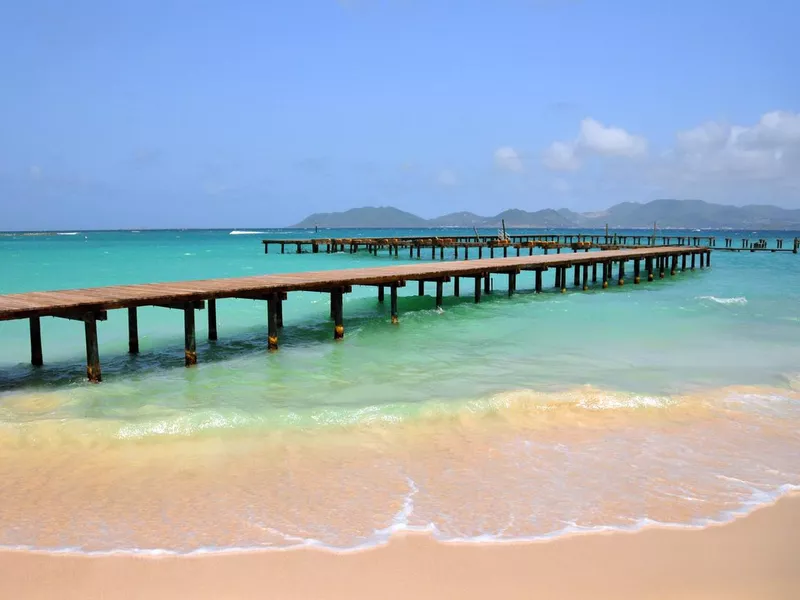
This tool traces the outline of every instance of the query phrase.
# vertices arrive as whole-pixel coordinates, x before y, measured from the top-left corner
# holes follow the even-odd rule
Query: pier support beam
[[[87,377],[90,382],[95,383],[100,383],[102,379],[99,356],[97,329],[97,319],[95,313],[87,313],[84,317],[86,349],[87,363]]]
[[[185,354],[185,366],[189,367],[197,364],[196,344],[195,325],[195,310],[194,303],[190,302],[185,304],[184,311]]]
[[[542,270],[536,270],[535,273],[535,292],[537,293],[541,293],[542,291]]]
[[[602,287],[604,289],[608,288],[608,285],[611,274],[611,262],[604,262],[603,265],[602,278],[603,276]]]
[[[441,308],[443,301],[443,280],[439,279],[436,282],[436,309]]]
[[[278,325],[277,310],[278,296],[275,294],[271,294],[267,300],[267,313],[268,335],[268,351],[278,351]]]
[[[640,259],[635,259],[634,262],[634,284],[639,284],[640,282]]]
[[[682,254],[681,259],[681,272],[685,272],[687,267],[686,254]]]
[[[664,256],[658,258],[659,268],[659,279],[663,279],[665,275],[665,266],[666,260]]]
[[[207,307],[208,311],[207,315],[208,321],[208,337],[209,341],[215,341],[218,339],[216,310],[216,299],[209,299],[207,302]]]
[[[459,276],[455,276],[454,281],[454,294],[455,298],[460,296],[460,278]]]
[[[677,271],[678,260],[678,256],[674,254],[671,258],[671,265],[670,274],[671,276],[675,276]]]
[[[510,272],[508,275],[508,296],[511,297],[515,293],[516,287],[516,273]]]
[[[557,290],[561,288],[561,267],[557,266],[555,269],[555,277],[554,286]]]
[[[691,256],[691,270],[695,270],[695,257],[696,257],[695,253],[692,253]]]
[[[475,284],[474,291],[474,299],[475,303],[481,303],[481,295],[482,277],[477,275],[474,279]]]
[[[137,307],[130,307],[127,309],[128,315],[128,322],[129,354],[139,354],[138,324]]]
[[[426,283],[422,280],[421,279],[418,283],[418,295],[420,296],[425,296],[424,283]]]
[[[384,301],[384,286],[379,284],[378,289],[378,294],[377,298],[379,303],[383,303]]]
[[[596,283],[597,281],[597,263],[593,263],[592,266],[592,283]]]
[[[568,267],[561,267],[561,293],[566,293],[567,289],[567,271]]]
[[[574,267],[573,284],[576,288],[580,286],[581,281],[580,272],[581,266],[579,265],[575,265]]]
[[[40,317],[30,317],[30,337],[31,359],[31,364],[35,366],[42,366],[43,364],[42,343],[41,338]]]
[[[392,284],[390,287],[390,302],[391,320],[392,324],[398,324],[399,320],[398,321],[397,292],[397,284]]]
[[[334,325],[334,339],[339,340],[344,338],[343,311],[343,290],[339,288],[331,291],[331,302]]]
[[[618,285],[623,287],[624,283],[624,278],[625,274],[624,271],[624,267],[625,261],[623,260],[619,260],[618,275]]]
[[[583,268],[582,278],[583,282],[583,290],[586,291],[588,290],[588,273],[589,265],[584,263]]]
[[[484,276],[484,293],[488,295],[489,294],[491,294],[491,276],[488,272]]]
[[[706,252],[706,266],[711,266],[711,252],[710,250]]]

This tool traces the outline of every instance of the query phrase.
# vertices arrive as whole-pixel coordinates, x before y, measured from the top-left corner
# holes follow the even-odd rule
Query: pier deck
[[[710,249],[694,247],[657,247],[634,249],[568,253],[505,258],[396,265],[380,267],[264,275],[247,277],[144,284],[0,295],[0,320],[30,319],[31,361],[35,366],[43,365],[40,318],[46,316],[82,321],[85,325],[88,377],[92,382],[101,380],[96,323],[106,319],[108,310],[128,309],[129,352],[138,353],[138,325],[136,309],[142,305],[184,310],[185,365],[196,364],[195,311],[208,306],[209,340],[217,340],[216,299],[239,298],[267,301],[268,348],[275,351],[278,346],[278,330],[282,325],[282,304],[289,292],[310,291],[331,293],[331,316],[334,321],[334,338],[341,339],[344,335],[342,296],[354,286],[377,286],[379,301],[383,301],[385,288],[390,288],[392,322],[397,324],[397,289],[412,280],[420,283],[420,295],[424,294],[424,282],[436,282],[436,306],[442,303],[443,283],[455,278],[455,295],[459,295],[461,277],[474,278],[474,302],[480,302],[481,292],[490,293],[489,277],[492,273],[508,275],[510,295],[516,290],[516,277],[522,271],[535,271],[535,292],[542,292],[542,271],[556,269],[555,284],[562,292],[567,290],[567,268],[574,268],[573,285],[586,290],[589,286],[589,269],[593,283],[597,282],[597,266],[602,266],[602,287],[606,287],[613,276],[614,263],[618,268],[617,282],[622,285],[625,279],[625,263],[633,261],[633,283],[639,283],[642,259],[649,281],[653,280],[656,270],[661,278],[667,270],[674,276],[680,257],[682,270],[687,269],[687,258],[691,258],[692,270],[698,257],[701,268],[710,264]]]

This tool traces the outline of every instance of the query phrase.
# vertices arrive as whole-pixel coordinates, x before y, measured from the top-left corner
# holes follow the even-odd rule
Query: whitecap
[[[71,236],[78,235],[79,232],[57,232],[56,236],[57,235]]]
[[[701,296],[697,299],[711,301],[719,304],[728,305],[732,304],[743,305],[748,303],[747,298],[742,296],[743,297],[720,298],[713,296]]]
[[[261,234],[265,233],[264,231],[260,231],[240,230],[234,230],[229,233],[229,235],[246,235]]]

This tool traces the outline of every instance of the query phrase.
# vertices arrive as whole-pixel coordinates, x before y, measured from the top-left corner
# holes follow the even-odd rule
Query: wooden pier
[[[262,240],[265,254],[270,253],[270,247],[284,255],[288,250],[294,253],[329,253],[366,251],[377,256],[380,251],[388,251],[389,255],[399,256],[401,251],[408,251],[408,257],[439,259],[445,260],[445,250],[452,250],[456,259],[483,258],[485,252],[493,259],[496,252],[506,258],[515,251],[516,256],[533,255],[535,247],[541,249],[544,254],[566,250],[615,250],[629,248],[651,248],[677,245],[733,251],[799,252],[800,238],[795,238],[785,245],[782,238],[776,239],[773,246],[763,237],[756,240],[742,239],[734,243],[733,238],[723,238],[723,245],[717,246],[716,236],[636,235],[535,234],[510,234],[503,238],[498,235],[414,236],[386,237],[367,237],[268,239]]]
[[[482,293],[491,293],[490,276],[498,273],[508,277],[508,295],[515,294],[521,272],[533,272],[532,289],[538,293],[543,291],[543,272],[554,269],[556,290],[567,292],[568,270],[573,269],[573,288],[586,290],[594,286],[606,288],[613,279],[618,286],[626,282],[626,263],[633,263],[631,282],[639,284],[643,269],[649,281],[677,273],[680,259],[680,269],[709,266],[711,249],[692,247],[658,247],[474,260],[467,263],[460,261],[397,265],[373,268],[278,274],[236,278],[101,287],[95,288],[0,295],[0,321],[29,319],[31,363],[37,367],[43,364],[41,317],[53,317],[78,321],[84,324],[88,380],[98,382],[102,379],[97,336],[97,322],[107,320],[107,310],[126,309],[128,318],[129,353],[139,353],[137,308],[145,305],[184,311],[185,366],[196,365],[195,311],[207,308],[209,340],[217,340],[216,301],[225,298],[239,298],[265,301],[267,306],[267,350],[278,350],[279,332],[283,325],[283,303],[290,292],[305,291],[329,293],[334,340],[344,338],[343,295],[356,286],[377,286],[378,301],[383,302],[386,288],[390,292],[391,323],[399,323],[397,290],[409,281],[418,281],[420,295],[424,295],[425,283],[434,282],[436,307],[442,306],[444,282],[454,281],[454,296],[461,295],[461,277],[473,280],[474,302],[480,302]],[[603,270],[598,282],[598,266]]]

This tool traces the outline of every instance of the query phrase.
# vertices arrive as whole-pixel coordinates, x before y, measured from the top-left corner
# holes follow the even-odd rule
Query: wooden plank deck
[[[567,253],[548,255],[455,261],[312,272],[277,274],[233,278],[112,286],[93,288],[12,294],[0,296],[0,321],[57,314],[61,312],[89,310],[104,310],[221,298],[233,298],[258,292],[325,291],[338,286],[389,284],[393,282],[432,280],[445,276],[473,276],[488,272],[496,273],[517,270],[543,270],[556,266],[568,266],[660,256],[669,256],[703,252],[708,250],[694,247],[657,247],[608,251]]]
[[[625,278],[625,262],[633,261],[633,284],[641,283],[641,260],[645,261],[646,281],[664,277],[666,272],[676,275],[681,257],[681,270],[686,270],[686,257],[691,257],[691,270],[699,256],[699,266],[710,265],[710,249],[693,247],[661,247],[598,251],[580,251],[548,255],[392,265],[380,267],[264,275],[234,278],[126,285],[0,295],[0,320],[29,319],[31,362],[35,367],[43,365],[41,318],[49,316],[84,322],[88,379],[94,383],[101,380],[97,330],[97,322],[106,320],[108,309],[127,309],[129,352],[136,355],[139,351],[137,307],[154,306],[182,310],[184,314],[185,366],[191,366],[197,363],[195,324],[195,311],[208,305],[208,340],[217,340],[216,301],[222,298],[241,298],[267,301],[267,350],[278,350],[278,332],[283,326],[283,302],[291,291],[310,291],[330,293],[331,316],[334,323],[334,340],[344,338],[343,294],[351,291],[352,286],[378,286],[378,302],[384,302],[385,287],[390,289],[391,323],[398,323],[398,289],[410,281],[419,281],[419,295],[424,295],[424,282],[436,282],[435,306],[440,307],[443,301],[443,283],[454,279],[454,295],[460,296],[460,278],[474,278],[474,301],[480,303],[482,293],[491,293],[490,274],[508,275],[508,295],[516,291],[517,275],[522,271],[535,271],[534,291],[542,292],[542,272],[552,268],[556,271],[555,284],[562,293],[567,291],[568,269],[573,268],[573,288],[588,290],[591,266],[591,284],[598,284],[597,265],[602,267],[601,286],[605,288],[615,279],[613,267],[616,262],[618,284],[623,285]]]

